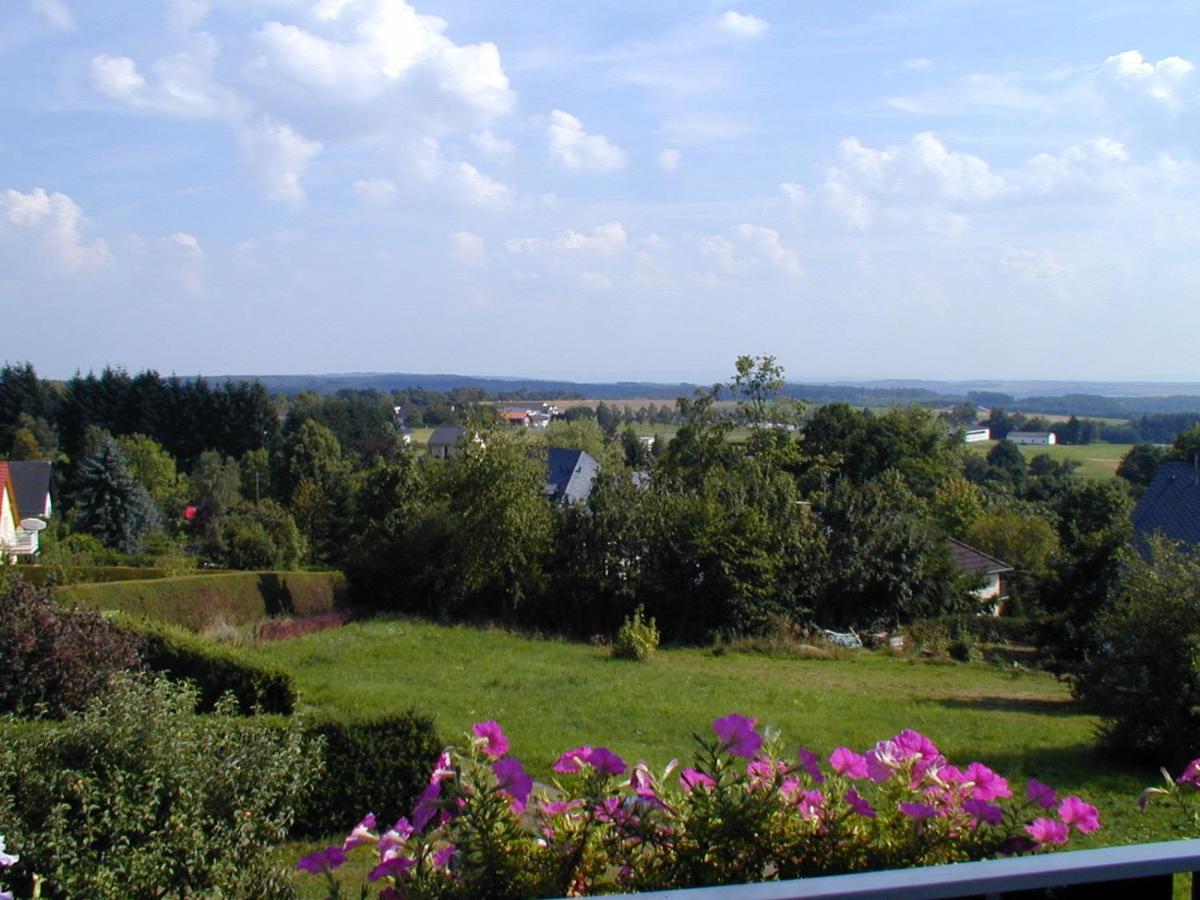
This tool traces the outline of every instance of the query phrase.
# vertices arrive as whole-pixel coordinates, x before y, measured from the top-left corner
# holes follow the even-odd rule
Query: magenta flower
[[[433,782],[421,794],[413,811],[412,824],[417,831],[423,830],[439,807],[440,783]]]
[[[893,754],[895,747],[891,742],[882,742],[864,755],[868,777],[874,782],[881,783],[890,779],[898,766],[898,761]]]
[[[1098,829],[1100,825],[1097,808],[1075,796],[1069,796],[1062,801],[1058,809],[1058,817],[1065,826],[1072,826],[1082,833],[1089,833]]]
[[[829,758],[829,765],[839,774],[854,779],[862,779],[868,776],[867,758],[845,747],[839,747],[834,750]]]
[[[909,803],[905,802],[899,804],[899,809],[902,814],[915,821],[919,821],[936,815],[936,810],[931,806],[921,803]]]
[[[1034,779],[1029,779],[1027,786],[1027,795],[1030,800],[1040,806],[1046,809],[1053,809],[1057,803],[1056,792],[1053,788]]]
[[[566,801],[546,802],[541,807],[541,812],[548,817],[554,817],[578,808],[581,804],[581,800],[577,800]]]
[[[996,773],[982,763],[974,762],[967,768],[963,774],[965,781],[973,785],[972,795],[974,799],[986,801],[1013,796],[1006,779]]]
[[[825,814],[825,798],[821,791],[817,790],[803,791],[796,805],[803,817],[812,820],[819,820]]]
[[[380,863],[367,876],[368,882],[374,882],[385,877],[400,877],[416,866],[416,860],[406,857],[397,856]]]
[[[5,841],[3,835],[0,835],[0,867],[10,867],[19,861],[19,855],[10,854],[6,852]]]
[[[499,724],[494,721],[476,723],[473,727],[473,732],[476,737],[484,740],[483,751],[485,755],[494,760],[501,758],[508,752],[509,743]]]
[[[845,793],[844,798],[851,808],[851,810],[861,816],[868,818],[876,818],[876,812],[865,799],[861,797],[856,790],[850,789]]]
[[[715,787],[716,782],[711,777],[704,773],[693,768],[685,768],[681,774],[680,779],[682,785],[685,791],[690,792],[699,787],[710,788]]]
[[[452,858],[457,849],[456,845],[452,844],[448,844],[434,853],[433,860],[435,867],[447,869]]]
[[[763,739],[755,730],[756,720],[734,714],[715,720],[712,724],[713,730],[724,745],[724,749],[733,755],[752,760],[762,745]]]
[[[1068,827],[1065,825],[1048,818],[1039,818],[1023,827],[1035,844],[1040,845],[1055,844],[1059,845],[1067,843],[1068,837]]]
[[[340,846],[332,845],[324,850],[301,857],[297,862],[296,869],[319,875],[324,872],[330,872],[336,869],[346,862],[347,858],[346,854]]]
[[[524,769],[521,763],[516,758],[507,758],[495,762],[491,768],[497,778],[499,790],[510,798],[510,807],[515,812],[521,812],[524,808],[533,785],[533,780]]]
[[[798,747],[797,754],[801,766],[814,781],[819,784],[824,783],[825,777],[821,771],[819,765],[819,757],[815,754],[803,747]]]
[[[382,861],[397,856],[407,841],[415,831],[406,818],[401,817],[392,828],[379,837],[378,849]]]
[[[904,730],[892,740],[900,748],[906,758],[919,757],[924,761],[931,762],[938,761],[944,763],[944,759],[935,744],[927,737],[913,730]]]
[[[564,752],[556,762],[552,768],[554,772],[562,774],[575,774],[580,772],[582,764],[586,763],[593,749],[589,746],[585,745]]]
[[[962,805],[963,810],[974,818],[976,828],[981,822],[993,826],[999,825],[1003,819],[1003,812],[1002,808],[978,798],[966,800]]]
[[[940,783],[947,786],[953,786],[962,784],[966,779],[965,775],[960,769],[953,765],[949,764],[945,764],[932,772],[932,776]]]
[[[365,843],[376,840],[372,831],[376,826],[376,819],[373,813],[368,813],[353,829],[345,839],[341,850],[348,852]]]
[[[1176,781],[1182,784],[1187,784],[1195,789],[1200,789],[1200,759],[1193,759],[1185,768],[1183,772]]]
[[[622,775],[626,770],[626,764],[618,755],[603,747],[596,747],[590,753],[586,761],[599,773],[603,775],[614,776]]]
[[[434,770],[430,779],[430,783],[435,784],[439,784],[444,781],[454,778],[455,774],[451,764],[450,755],[448,751],[443,751],[438,757],[435,763]]]

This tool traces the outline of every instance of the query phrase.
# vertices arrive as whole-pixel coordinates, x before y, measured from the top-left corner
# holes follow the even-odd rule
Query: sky
[[[0,25],[0,295],[9,361],[29,360],[47,378],[110,365],[188,375],[407,371],[598,380],[714,380],[728,375],[738,354],[775,355],[793,381],[841,378],[1023,378],[1197,380],[1200,283],[1200,2],[1161,0],[914,0],[910,2],[441,0],[6,0]]]

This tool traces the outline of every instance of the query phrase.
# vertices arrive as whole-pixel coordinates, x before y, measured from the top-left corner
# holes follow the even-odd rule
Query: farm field
[[[1115,477],[1116,471],[1121,459],[1128,453],[1132,445],[1122,444],[1094,443],[1089,445],[1058,445],[1050,446],[1018,445],[1027,461],[1040,454],[1048,454],[1056,460],[1070,459],[1080,463],[1077,473],[1082,477],[1100,479]],[[989,441],[967,445],[973,450],[985,455],[998,442]]]
[[[455,741],[477,720],[496,719],[506,729],[514,753],[537,778],[546,778],[561,750],[586,743],[608,745],[628,761],[642,759],[659,768],[675,756],[689,758],[694,733],[707,734],[712,718],[734,711],[756,716],[762,726],[779,729],[787,746],[805,745],[825,755],[841,744],[861,750],[908,727],[929,735],[953,762],[983,761],[1009,777],[1016,788],[1032,776],[1098,804],[1105,827],[1077,847],[1175,837],[1155,815],[1143,816],[1135,804],[1140,791],[1159,777],[1152,759],[1141,769],[1104,760],[1092,750],[1096,720],[1073,705],[1067,687],[1046,674],[1006,670],[983,664],[938,664],[861,651],[839,660],[800,660],[731,653],[716,656],[706,649],[668,649],[642,664],[614,660],[590,645],[526,638],[501,632],[386,618],[260,647],[253,653],[294,673],[303,707],[350,718],[412,707],[433,716],[444,740]]]

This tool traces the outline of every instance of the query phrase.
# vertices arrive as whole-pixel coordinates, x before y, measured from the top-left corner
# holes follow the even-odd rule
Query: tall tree
[[[147,491],[132,474],[117,444],[110,437],[103,439],[98,450],[84,459],[77,469],[74,494],[74,517],[77,528],[98,538],[107,546],[127,554],[134,554],[140,551],[144,537],[160,523],[153,501]]]

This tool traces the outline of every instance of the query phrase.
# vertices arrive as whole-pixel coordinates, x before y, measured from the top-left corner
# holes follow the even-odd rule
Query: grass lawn
[[[411,707],[433,715],[445,740],[455,740],[477,720],[498,719],[510,737],[512,749],[536,777],[545,778],[561,750],[584,743],[607,745],[631,762],[642,758],[659,767],[675,756],[690,757],[693,733],[707,734],[711,719],[733,711],[755,716],[763,726],[780,729],[788,746],[803,744],[825,755],[841,744],[862,750],[908,726],[929,735],[954,763],[983,760],[1022,787],[1027,777],[1036,777],[1068,793],[1077,793],[1099,806],[1104,828],[1075,847],[1175,838],[1158,817],[1141,815],[1135,803],[1142,788],[1156,781],[1154,761],[1139,769],[1107,762],[1092,751],[1095,720],[1072,705],[1067,687],[1047,675],[1006,670],[983,664],[938,664],[861,651],[839,660],[779,659],[750,654],[714,655],[703,649],[666,649],[644,664],[615,660],[589,645],[524,638],[505,633],[394,619],[371,621],[259,647],[254,653],[291,671],[297,679],[302,705],[352,717]]]
[[[1056,460],[1069,459],[1079,462],[1081,466],[1076,470],[1081,477],[1100,479],[1115,477],[1116,471],[1121,459],[1128,453],[1132,446],[1127,444],[1094,443],[1089,445],[1056,445],[1052,446],[1018,445],[1027,461],[1040,454],[1046,453]],[[995,440],[967,445],[973,450],[985,454],[996,444]]]

